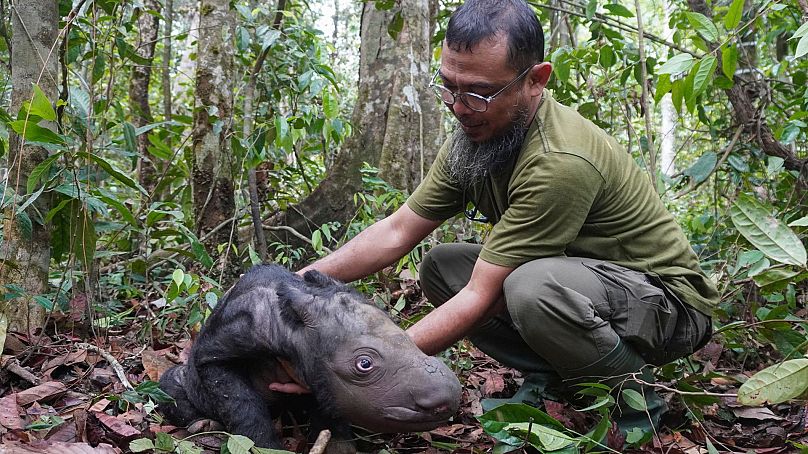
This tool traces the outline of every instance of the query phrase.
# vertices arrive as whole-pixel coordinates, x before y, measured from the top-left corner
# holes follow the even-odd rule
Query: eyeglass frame
[[[454,92],[442,85],[436,83],[437,78],[440,73],[440,67],[435,73],[430,81],[429,88],[437,88],[441,90],[441,93],[433,90],[436,95],[442,102],[448,106],[453,106],[459,97],[462,103],[468,108],[475,112],[482,113],[487,112],[490,103],[498,96],[504,92],[518,81],[527,75],[528,73],[535,65],[532,65],[527,68],[515,78],[495,93],[489,96],[484,96],[471,92]],[[463,97],[470,96],[485,102],[485,110],[478,110],[471,107]],[[442,93],[448,93],[452,95],[453,99],[451,103],[447,103],[443,97]]]

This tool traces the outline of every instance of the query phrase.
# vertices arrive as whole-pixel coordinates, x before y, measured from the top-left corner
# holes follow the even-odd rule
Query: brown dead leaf
[[[485,371],[475,373],[486,379],[482,391],[484,396],[490,396],[496,393],[503,391],[505,387],[504,378],[496,371],[489,370]]]
[[[456,437],[460,433],[461,433],[470,427],[463,424],[451,424],[453,425],[439,427],[430,431],[431,434],[440,436],[449,437]]]
[[[101,412],[106,409],[109,404],[110,404],[110,400],[103,398],[91,406],[88,410],[90,412]]]
[[[23,421],[20,417],[24,410],[17,403],[17,394],[10,394],[0,399],[0,425],[12,430],[17,429],[23,429]]]
[[[754,408],[752,407],[743,407],[739,408],[733,408],[732,411],[735,416],[739,418],[747,419],[762,420],[762,421],[769,420],[773,421],[778,420],[783,420],[783,418],[774,414],[771,410],[765,407]]]
[[[33,387],[17,393],[17,403],[22,406],[30,404],[36,401],[47,401],[56,397],[66,392],[67,388],[63,383],[56,381],[50,381],[34,387]]]
[[[146,374],[152,381],[158,381],[161,375],[167,370],[175,365],[175,364],[150,348],[143,351],[141,355],[141,360]]]
[[[27,444],[16,442],[9,442],[5,447],[9,453],[22,454],[118,454],[123,451],[108,444],[101,444],[94,447],[86,443],[72,443],[41,441],[35,441]]]
[[[141,432],[120,419],[102,412],[93,412],[92,414],[108,429],[113,431],[117,436],[124,438],[129,438],[137,436],[141,434]]]
[[[87,350],[77,350],[69,352],[65,355],[58,356],[44,363],[40,370],[45,371],[63,365],[69,365],[86,362],[87,354]]]
[[[50,432],[47,436],[47,440],[51,442],[68,442],[72,443],[77,442],[77,433],[78,433],[75,421],[71,420],[64,423]]]

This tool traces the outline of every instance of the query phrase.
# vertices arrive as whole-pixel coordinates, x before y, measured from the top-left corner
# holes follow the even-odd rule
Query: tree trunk
[[[48,197],[42,195],[34,204],[39,215],[30,206],[25,212],[30,214],[32,229],[21,228],[20,216],[15,215],[16,203],[4,212],[3,242],[0,246],[0,284],[14,284],[25,290],[25,295],[0,303],[0,332],[7,320],[9,329],[30,332],[42,326],[45,313],[43,308],[30,298],[47,292],[50,255],[50,232],[48,227],[39,223],[50,208]],[[16,114],[24,101],[31,100],[33,84],[37,84],[49,100],[57,100],[58,52],[50,53],[58,35],[58,2],[54,0],[17,2],[12,13],[12,87],[10,112]],[[8,187],[16,192],[15,199],[18,205],[27,199],[26,188],[29,174],[34,168],[48,157],[48,152],[43,148],[26,144],[18,135],[11,133],[9,139],[9,162]],[[55,124],[42,121],[40,125],[56,131]],[[9,293],[8,288],[2,288],[4,295]]]
[[[389,105],[385,121],[380,162],[380,176],[395,187],[410,192],[414,190],[423,178],[425,171],[432,162],[439,147],[440,127],[440,107],[428,87],[432,75],[430,69],[432,47],[430,42],[433,31],[437,2],[430,0],[402,0],[400,10],[405,24],[394,43],[400,64],[392,73],[388,85]]]
[[[142,65],[135,64],[132,69],[129,91],[134,127],[139,128],[153,122],[151,110],[149,103],[149,89],[152,72],[152,66],[159,27],[159,20],[155,15],[147,14],[146,10],[159,11],[159,5],[156,0],[145,0],[143,9],[140,9],[137,21],[139,33],[135,52],[149,63]],[[138,156],[138,177],[142,186],[152,195],[157,185],[158,171],[147,152],[148,142],[148,132],[138,136],[136,140]]]
[[[235,211],[233,162],[230,141],[232,131],[233,89],[234,22],[229,6],[229,0],[201,0],[200,5],[200,20],[198,44],[193,139],[193,203],[196,216],[196,230],[200,238],[216,230],[204,243],[209,252],[216,254],[219,245],[230,243]],[[237,277],[236,258],[229,247],[224,247],[219,258],[219,266],[225,278]]]
[[[665,175],[669,177],[673,176],[676,172],[675,159],[675,150],[677,123],[676,122],[676,113],[670,94],[666,94],[660,101],[660,107],[662,118],[661,127],[660,163],[660,171]],[[670,16],[674,9],[673,4],[671,0],[664,1],[663,39],[670,39],[672,35],[672,31],[669,26]]]
[[[173,20],[174,11],[173,0],[165,0],[164,15],[165,19],[164,32],[164,40],[162,74],[163,104],[164,121],[171,121],[172,117],[172,101],[171,76]],[[168,146],[172,147],[169,141]]]
[[[412,189],[417,183],[422,166],[427,169],[438,149],[439,118],[437,114],[437,104],[426,90],[429,78],[431,24],[436,8],[436,0],[400,0],[392,10],[379,11],[372,2],[364,3],[361,22],[360,70],[358,93],[352,117],[354,133],[345,143],[328,175],[313,192],[298,205],[278,214],[268,221],[269,225],[285,225],[308,237],[324,223],[336,221],[345,224],[357,212],[352,197],[362,189],[361,167],[364,162],[381,167],[383,176],[401,189]],[[398,9],[406,20],[395,40],[388,33],[388,26]],[[301,240],[283,231],[272,231],[278,241],[300,246]]]

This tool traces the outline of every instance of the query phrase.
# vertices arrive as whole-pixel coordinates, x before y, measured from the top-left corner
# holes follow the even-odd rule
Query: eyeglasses
[[[473,201],[468,198],[466,190],[463,190],[462,197],[464,210],[464,214],[467,219],[473,222],[489,223],[489,218],[481,213],[479,211],[476,205]],[[472,207],[470,210],[468,207],[469,203],[471,203]]]
[[[498,96],[504,92],[527,74],[533,68],[533,64],[515,78],[501,89],[490,96],[483,96],[475,93],[467,92],[453,92],[447,88],[436,83],[440,70],[436,71],[429,85],[440,100],[448,106],[454,105],[458,97],[464,105],[475,112],[486,112],[488,108],[488,104]]]

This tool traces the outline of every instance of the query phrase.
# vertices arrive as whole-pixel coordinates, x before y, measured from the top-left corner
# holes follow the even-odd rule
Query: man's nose
[[[475,112],[465,105],[460,99],[461,98],[456,98],[454,104],[450,108],[456,117],[460,118],[461,117],[465,117],[474,114]]]

